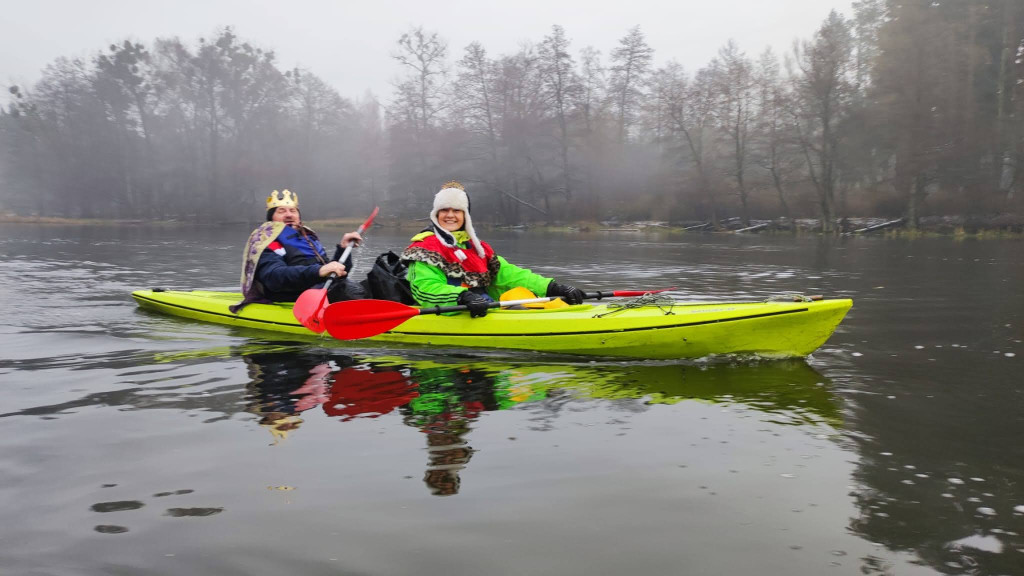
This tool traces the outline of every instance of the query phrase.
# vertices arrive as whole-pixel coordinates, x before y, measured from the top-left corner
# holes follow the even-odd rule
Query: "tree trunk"
[[[786,201],[784,191],[778,170],[773,158],[770,170],[774,187],[777,193],[779,201],[783,214],[787,219],[791,219],[791,214],[790,209]]]
[[[1003,6],[1003,17],[1002,46],[999,69],[997,92],[997,135],[1000,160],[996,165],[998,191],[1007,198],[1011,198],[1016,166],[1016,143],[1014,139],[1013,95],[1014,91],[1013,64],[1017,41],[1014,37],[1016,12],[1012,7],[1013,2],[1005,2]]]
[[[918,174],[908,183],[908,189],[907,214],[906,218],[907,222],[907,229],[912,231],[917,230],[918,224],[918,195],[917,190],[920,177]]]

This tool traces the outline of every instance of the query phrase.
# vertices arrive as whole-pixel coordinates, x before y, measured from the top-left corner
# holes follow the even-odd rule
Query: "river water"
[[[3,315],[0,319],[0,574],[52,575],[147,574],[797,574],[1024,574],[1024,345],[1024,267],[1020,241],[700,235],[488,233],[486,237],[508,260],[591,290],[677,286],[680,299],[760,299],[790,291],[854,298],[854,308],[829,342],[805,361],[614,362],[505,352],[433,350],[301,341],[138,311],[128,293],[141,287],[235,289],[245,228],[91,228],[3,224],[0,228]],[[409,233],[373,229],[357,260],[357,277],[377,252],[405,247]]]

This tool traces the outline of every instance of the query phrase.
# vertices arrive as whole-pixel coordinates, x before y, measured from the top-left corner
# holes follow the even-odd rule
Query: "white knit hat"
[[[437,218],[437,214],[440,210],[449,208],[464,211],[464,227],[478,255],[483,258],[485,253],[478,239],[472,224],[469,199],[461,184],[455,181],[446,183],[442,189],[435,195],[430,218],[435,227],[436,234],[441,240],[442,244],[450,247],[457,248],[454,237],[441,226]]]

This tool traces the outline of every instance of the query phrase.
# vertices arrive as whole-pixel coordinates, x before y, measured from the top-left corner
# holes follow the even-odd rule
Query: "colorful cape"
[[[258,263],[264,249],[274,241],[286,227],[286,223],[269,221],[260,225],[251,233],[244,250],[243,255],[241,278],[241,289],[243,296],[243,300],[229,307],[230,311],[235,314],[239,313],[244,306],[254,302],[265,303],[271,302],[262,293],[255,284],[255,275]]]
[[[447,246],[432,232],[428,231],[413,237],[411,245],[399,256],[402,260],[423,262],[438,267],[450,278],[461,278],[465,285],[472,288],[480,287],[485,288],[491,284],[501,266],[493,250],[486,242],[479,241],[485,253],[483,259],[471,248],[465,249]],[[465,242],[469,239],[462,230],[455,233],[457,241]]]

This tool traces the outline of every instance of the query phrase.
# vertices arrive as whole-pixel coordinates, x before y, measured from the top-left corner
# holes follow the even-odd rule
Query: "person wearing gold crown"
[[[470,214],[470,201],[462,185],[453,181],[445,184],[435,196],[430,217],[432,226],[413,237],[410,245],[400,257],[408,263],[407,279],[413,296],[421,306],[467,305],[473,318],[486,315],[490,303],[498,299],[503,292],[518,287],[525,288],[538,295],[562,297],[568,304],[582,304],[584,294],[580,289],[559,283],[509,263],[476,235]]]
[[[343,263],[336,261],[350,241],[361,242],[363,238],[356,232],[345,233],[336,249],[333,259],[329,259],[315,232],[302,224],[297,195],[286,189],[282,192],[274,190],[267,199],[267,221],[252,231],[245,248],[241,278],[243,300],[230,308],[236,315],[247,303],[294,302],[304,290],[321,286],[332,272],[340,278],[332,284],[328,296],[329,302],[365,298],[365,292],[361,286],[344,278],[351,267],[351,256]]]

